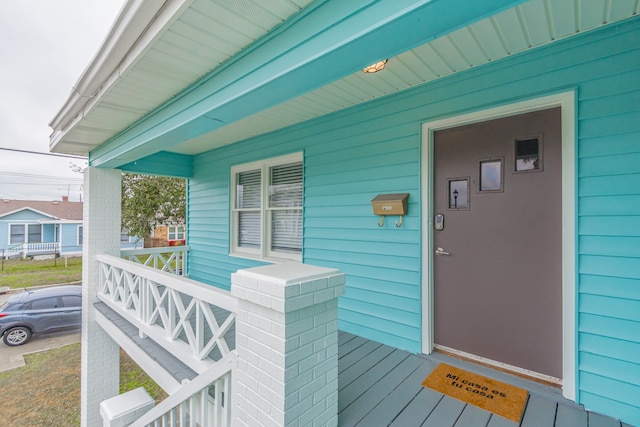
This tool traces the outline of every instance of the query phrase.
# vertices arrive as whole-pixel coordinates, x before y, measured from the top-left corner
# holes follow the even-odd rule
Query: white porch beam
[[[119,167],[207,133],[308,92],[351,74],[373,62],[388,58],[519,3],[525,0],[487,0],[470,4],[467,0],[434,1],[426,0],[395,0],[387,1],[356,0],[347,2],[322,2],[270,33],[264,40],[260,40],[223,66],[185,90],[169,102],[90,153],[91,166]]]

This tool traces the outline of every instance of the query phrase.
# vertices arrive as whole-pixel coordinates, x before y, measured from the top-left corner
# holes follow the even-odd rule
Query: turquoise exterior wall
[[[338,268],[347,274],[347,294],[340,299],[340,329],[415,352],[421,351],[421,276],[420,131],[422,122],[570,90],[576,90],[577,210],[577,361],[578,401],[591,409],[618,417],[632,424],[640,424],[640,42],[640,18],[634,19],[483,66],[283,130],[197,156],[189,186],[188,243],[191,247],[189,274],[194,279],[229,289],[231,272],[259,264],[254,261],[229,256],[229,174],[232,165],[304,150],[305,185],[303,262]],[[400,230],[390,221],[380,229],[369,202],[379,193],[410,192],[408,213]]]

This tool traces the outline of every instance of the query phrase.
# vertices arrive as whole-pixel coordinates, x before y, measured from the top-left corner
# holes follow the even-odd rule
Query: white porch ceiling
[[[174,147],[170,151],[185,154],[195,154],[300,122],[477,66],[637,15],[640,11],[640,0],[532,0],[441,37],[390,59],[385,70],[376,74],[355,73],[343,79]],[[195,0],[169,28],[152,41],[143,57],[122,74],[110,87],[104,88],[90,108],[83,110],[83,120],[76,120],[56,144],[55,151],[77,154],[85,154],[140,119],[242,50],[309,4],[313,0]]]

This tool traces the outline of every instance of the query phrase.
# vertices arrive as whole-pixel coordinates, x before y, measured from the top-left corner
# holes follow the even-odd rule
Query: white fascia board
[[[67,100],[49,124],[53,131],[50,137],[50,151],[55,152],[57,144],[69,130],[73,128],[102,98],[119,78],[141,58],[153,41],[191,4],[193,0],[128,0],[119,13],[100,48],[74,86]]]
[[[0,215],[0,218],[4,217],[23,211],[28,210],[41,215],[48,217],[52,219],[58,219],[57,217],[48,213],[31,208],[32,207],[24,206],[26,207],[19,208],[9,212]],[[19,221],[21,220],[16,220]]]

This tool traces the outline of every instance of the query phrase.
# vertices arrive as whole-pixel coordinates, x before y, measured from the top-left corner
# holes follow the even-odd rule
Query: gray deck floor
[[[438,354],[428,356],[416,355],[344,332],[339,333],[339,427],[361,426],[365,427],[388,426],[409,427],[418,426],[453,427],[632,427],[613,419],[590,412],[564,398],[558,390],[503,373]],[[529,396],[521,422],[516,423],[422,386],[422,382],[441,361],[529,390]]]

